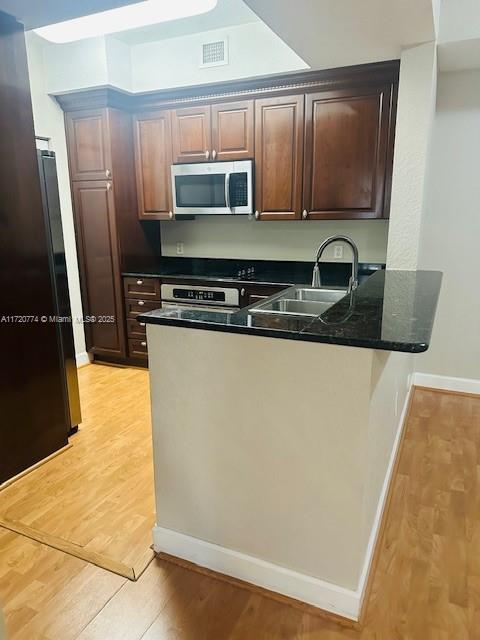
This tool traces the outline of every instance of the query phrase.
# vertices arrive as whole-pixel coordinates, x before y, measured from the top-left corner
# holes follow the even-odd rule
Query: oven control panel
[[[181,287],[173,289],[173,299],[185,301],[186,300],[198,301],[213,302],[225,302],[226,295],[226,291],[212,291],[208,289],[187,289]]]
[[[203,287],[191,285],[161,284],[161,300],[167,302],[172,302],[198,304],[213,304],[221,306],[225,306],[238,307],[240,302],[240,296],[237,288],[229,287]]]

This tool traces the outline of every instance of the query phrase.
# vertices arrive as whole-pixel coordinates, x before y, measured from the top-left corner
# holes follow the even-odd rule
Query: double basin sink
[[[309,317],[318,317],[347,295],[347,288],[335,288],[291,287],[269,298],[266,301],[256,305],[247,311],[251,314],[268,314],[294,316]]]

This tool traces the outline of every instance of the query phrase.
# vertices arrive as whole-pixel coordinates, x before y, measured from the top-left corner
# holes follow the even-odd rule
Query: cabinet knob
[[[145,327],[146,325],[146,323],[142,322],[141,322],[138,324],[142,327]]]
[[[144,306],[145,302],[143,300],[139,300],[138,303],[139,306]]]
[[[205,158],[208,160],[210,156],[210,152],[211,151],[207,150],[205,152]]]
[[[305,221],[308,217],[308,213],[306,209],[304,209],[302,213],[302,217]]]
[[[257,209],[257,211],[255,211],[255,218],[257,221],[260,217],[260,213]]]
[[[142,347],[146,347],[147,346],[147,342],[145,341],[141,341],[141,345]]]
[[[111,178],[111,173],[110,169],[106,169],[105,173],[106,177],[107,178]]]
[[[217,154],[216,150],[213,150],[212,153],[212,159],[215,160],[217,155]]]
[[[240,293],[241,297],[244,297],[246,292],[245,288],[241,288]]]
[[[171,211],[169,211],[169,219],[172,220],[173,218],[173,212]]]
[[[140,279],[139,278],[136,282],[137,285],[141,285],[143,284],[143,280]]]
[[[107,182],[106,187],[107,191],[110,191],[112,187],[112,186],[111,182]]]

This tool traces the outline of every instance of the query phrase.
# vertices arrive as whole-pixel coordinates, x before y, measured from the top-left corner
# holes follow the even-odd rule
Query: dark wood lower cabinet
[[[135,319],[127,318],[127,334],[129,339],[133,339],[144,340],[146,335],[146,327],[145,323],[140,323]]]
[[[142,339],[128,339],[129,347],[129,356],[132,358],[148,359],[147,340],[145,335]]]
[[[79,253],[79,261],[82,290],[87,349],[94,355],[124,357],[126,353],[122,287],[117,239],[112,183],[107,181],[73,182],[73,195],[75,207],[77,242]]]

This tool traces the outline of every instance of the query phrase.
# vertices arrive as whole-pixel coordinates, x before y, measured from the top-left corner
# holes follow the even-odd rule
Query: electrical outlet
[[[184,253],[184,243],[182,242],[177,242],[176,247],[176,251],[177,255],[183,255]]]
[[[341,245],[334,245],[334,258],[337,259],[342,259],[343,257],[343,246]]]

